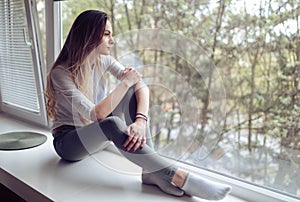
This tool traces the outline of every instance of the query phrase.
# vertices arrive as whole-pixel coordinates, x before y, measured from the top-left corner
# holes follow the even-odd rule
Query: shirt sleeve
[[[125,68],[122,64],[119,63],[116,59],[109,55],[101,55],[102,63],[105,69],[107,70],[119,80],[123,79],[122,78],[123,72]]]
[[[54,90],[55,90],[58,95],[63,97],[66,102],[64,103],[59,103],[62,105],[67,109],[71,109],[73,113],[75,109],[79,113],[84,117],[90,120],[91,120],[91,112],[94,108],[95,104],[86,97],[76,86],[71,76],[70,72],[61,67],[56,67],[56,68],[52,70],[51,77],[52,82]]]

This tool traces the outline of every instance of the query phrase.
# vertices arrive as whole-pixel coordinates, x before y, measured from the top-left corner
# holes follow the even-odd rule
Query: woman
[[[185,194],[211,200],[218,200],[224,198],[231,190],[230,186],[212,182],[171,165],[153,151],[147,120],[149,104],[149,94],[147,86],[142,81],[142,77],[135,69],[123,66],[110,56],[110,50],[114,44],[112,28],[106,13],[89,9],[78,16],[72,26],[65,43],[58,57],[48,75],[46,93],[47,99],[47,111],[49,116],[53,121],[52,131],[54,138],[54,146],[56,151],[61,158],[70,161],[77,161],[100,149],[105,142],[112,141],[125,157],[143,168],[142,183],[157,185],[162,191],[175,196],[181,196]],[[121,81],[110,93],[106,95],[104,75],[107,71]]]

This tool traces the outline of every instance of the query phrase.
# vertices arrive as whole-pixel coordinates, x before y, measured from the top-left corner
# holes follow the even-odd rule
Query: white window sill
[[[142,185],[140,175],[141,169],[128,161],[114,152],[108,151],[102,151],[84,160],[74,163],[67,163],[59,159],[54,150],[52,144],[52,136],[47,130],[36,127],[11,118],[0,113],[0,119],[1,125],[0,134],[4,132],[25,130],[28,131],[39,131],[48,136],[48,141],[41,146],[25,150],[13,151],[0,151],[0,182],[27,201],[128,201],[202,201],[207,201],[196,197],[174,197],[163,193],[157,188],[153,186]],[[184,164],[178,162],[178,165],[209,178],[228,183],[233,186],[233,193],[221,201],[235,202],[250,201],[297,201],[282,195],[244,183]]]

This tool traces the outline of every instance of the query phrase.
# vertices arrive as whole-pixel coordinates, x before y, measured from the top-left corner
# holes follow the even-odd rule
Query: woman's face
[[[100,54],[105,55],[109,55],[110,53],[110,51],[114,44],[115,43],[112,36],[113,32],[112,31],[112,27],[110,22],[108,21],[107,20],[103,38],[102,36],[102,41],[100,45],[96,48],[97,53]]]

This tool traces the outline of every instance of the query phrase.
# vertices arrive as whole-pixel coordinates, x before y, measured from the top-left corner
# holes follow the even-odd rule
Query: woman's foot
[[[193,196],[197,196],[204,199],[209,200],[220,200],[226,197],[227,195],[231,190],[231,186],[211,181],[203,178],[197,175],[177,169],[174,176],[172,182],[179,187],[188,195]]]
[[[158,186],[162,191],[168,194],[175,196],[182,196],[184,195],[184,191],[173,185],[169,182],[163,179],[159,176],[153,173],[143,173],[142,176],[142,182],[143,184],[154,185]]]

